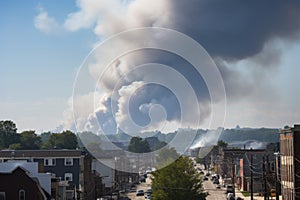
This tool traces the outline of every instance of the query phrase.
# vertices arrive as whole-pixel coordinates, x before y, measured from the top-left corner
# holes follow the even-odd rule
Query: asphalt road
[[[226,196],[225,189],[223,188],[219,189],[218,190],[215,186],[212,182],[213,181],[207,180],[209,181],[204,181],[203,184],[204,189],[209,193],[209,194],[206,199],[207,200],[226,200]]]
[[[146,183],[142,183],[138,185],[137,186],[137,190],[144,190],[144,192],[146,191],[148,187],[151,187],[151,179],[149,177],[150,176],[149,174],[147,179],[146,178]],[[145,197],[143,196],[136,196],[136,192],[130,192],[132,193],[128,193],[128,197],[132,200],[145,200]]]

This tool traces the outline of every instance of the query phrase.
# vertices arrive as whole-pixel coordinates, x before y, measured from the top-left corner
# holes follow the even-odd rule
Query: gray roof
[[[59,150],[55,149],[53,150],[1,150],[0,153],[0,158],[13,158],[11,157],[18,158],[22,158],[22,157],[26,158],[30,158],[49,157],[80,157],[83,153],[83,151],[79,150],[67,150],[61,149]]]

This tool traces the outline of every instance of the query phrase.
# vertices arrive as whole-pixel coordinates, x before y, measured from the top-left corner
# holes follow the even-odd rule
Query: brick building
[[[281,176],[282,198],[284,200],[300,200],[300,125],[294,125],[294,128],[286,128],[280,131],[280,151],[281,165],[280,170]]]
[[[50,199],[39,183],[39,181],[29,176],[27,171],[21,167],[17,167],[11,171],[5,172],[1,172],[0,175],[0,199],[8,199],[23,200],[27,199],[34,200],[45,200]]]

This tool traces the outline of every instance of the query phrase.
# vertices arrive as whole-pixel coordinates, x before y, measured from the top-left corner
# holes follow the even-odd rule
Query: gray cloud
[[[169,27],[176,29],[192,37],[203,45],[211,55],[231,60],[241,60],[255,55],[261,52],[267,42],[276,37],[293,39],[299,34],[300,22],[299,23],[300,13],[300,2],[295,0],[287,1],[273,0],[275,1],[262,1],[258,0],[246,1],[232,0],[234,1],[212,0],[207,1],[191,0],[186,1],[174,0],[169,1],[170,9],[170,22]]]
[[[247,59],[256,64],[253,68],[269,70],[279,62],[280,52],[271,48],[265,48],[275,39],[283,39],[292,40],[298,37],[300,25],[300,1],[282,1],[278,0],[270,1],[251,0],[253,1],[193,0],[184,1],[180,0],[153,0],[150,6],[149,1],[141,0],[132,1],[124,12],[119,12],[119,6],[113,3],[116,12],[111,11],[98,14],[96,5],[90,12],[91,7],[87,6],[88,1],[81,0],[79,5],[86,5],[81,7],[79,13],[82,19],[89,20],[87,22],[76,24],[76,20],[72,18],[77,14],[69,15],[67,22],[72,25],[73,29],[86,28],[85,24],[96,23],[94,28],[95,34],[104,37],[132,28],[148,26],[159,26],[177,30],[191,37],[202,45],[217,62],[220,71],[225,84],[228,97],[238,99],[252,94],[256,95],[259,89],[252,86],[258,79],[254,76],[245,77],[240,69],[229,67],[231,63]],[[125,114],[121,111],[124,107],[123,103],[129,101],[130,114],[136,124],[143,125],[149,123],[149,105],[160,104],[165,108],[167,121],[180,120],[180,108],[176,98],[168,89],[160,86],[144,86],[138,89],[132,84],[140,81],[149,80],[155,76],[170,80],[173,78],[161,74],[141,73],[137,70],[131,71],[133,67],[145,63],[160,63],[171,67],[181,74],[188,80],[196,94],[201,107],[201,122],[211,115],[210,100],[210,95],[203,79],[188,62],[176,55],[167,52],[147,49],[130,53],[116,60],[102,78],[101,85],[106,91],[107,95],[116,104],[114,108],[109,108],[112,104],[101,103],[106,109],[96,111],[96,115],[101,124],[102,128],[108,127],[115,131],[118,123],[126,122],[129,116],[125,116],[121,119],[119,114]],[[133,41],[131,37],[119,45],[129,45],[134,42],[147,39],[138,35]],[[133,93],[130,99],[123,92],[125,87]],[[96,74],[98,65],[96,64],[90,73]],[[177,87],[182,87],[175,80],[173,84]],[[114,121],[115,114],[120,121]],[[103,6],[99,7],[99,12],[103,11]],[[107,52],[114,50],[112,46]],[[193,104],[189,109],[193,110]]]

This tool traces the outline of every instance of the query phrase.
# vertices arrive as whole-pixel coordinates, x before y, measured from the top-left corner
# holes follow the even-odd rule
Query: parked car
[[[143,190],[139,190],[136,192],[136,196],[144,196],[144,191]]]
[[[140,180],[141,184],[143,181],[145,183],[146,182],[146,178],[143,176],[144,177],[140,177]]]
[[[228,193],[227,196],[227,200],[235,200],[235,198],[233,194],[234,193]]]
[[[151,193],[145,193],[145,199],[151,199],[152,197],[151,198]]]
[[[219,184],[219,180],[218,179],[214,179],[213,182],[213,184]]]
[[[226,192],[229,193],[233,193],[234,188],[233,187],[232,185],[227,185],[226,188]]]
[[[275,189],[271,189],[270,193],[271,195],[271,197],[276,197],[276,190]]]
[[[205,175],[203,178],[203,181],[207,181],[208,179],[207,175],[206,177]]]
[[[221,185],[219,184],[217,184],[216,187],[217,189],[221,189]]]
[[[152,194],[152,188],[151,187],[147,188],[147,189],[145,193],[150,194]]]

